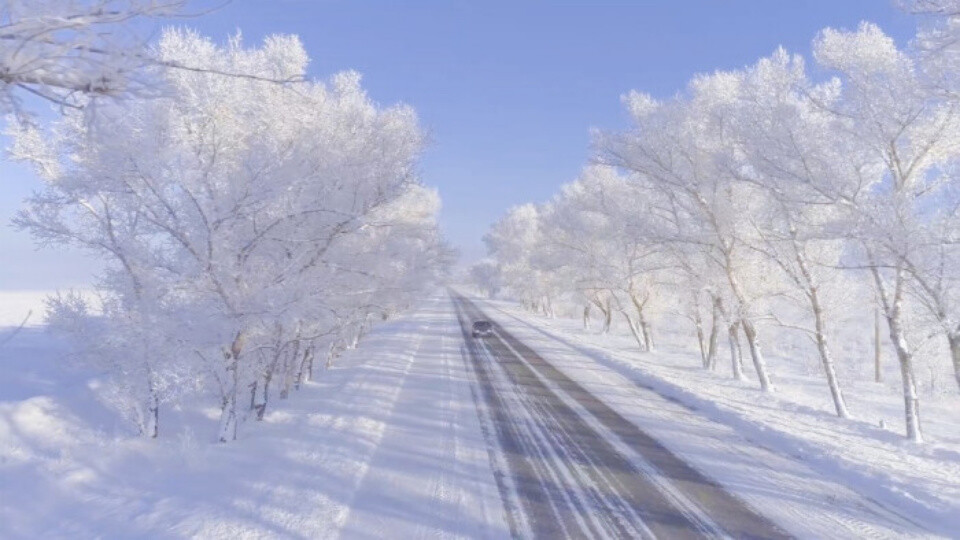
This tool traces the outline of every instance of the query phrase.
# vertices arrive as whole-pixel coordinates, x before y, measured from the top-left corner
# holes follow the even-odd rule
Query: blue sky
[[[914,33],[916,20],[885,0],[638,0],[630,2],[460,1],[237,0],[210,14],[183,22],[220,41],[240,28],[248,44],[274,32],[299,34],[312,59],[311,75],[320,79],[347,68],[362,72],[368,93],[381,104],[406,103],[416,108],[431,140],[421,165],[424,182],[438,188],[445,204],[440,221],[446,235],[468,261],[484,255],[481,239],[489,224],[512,205],[548,199],[561,184],[573,180],[589,155],[589,128],[622,128],[628,124],[618,97],[633,88],[664,97],[677,92],[695,73],[745,66],[782,45],[792,52],[809,54],[811,40],[823,26],[855,28],[862,19],[877,23],[903,45]],[[97,264],[76,254],[35,250],[27,235],[0,228],[0,243],[8,257],[0,267],[0,289],[45,288],[83,286]],[[3,162],[4,179],[0,183],[0,220],[9,221],[23,197],[39,185],[25,169]]]

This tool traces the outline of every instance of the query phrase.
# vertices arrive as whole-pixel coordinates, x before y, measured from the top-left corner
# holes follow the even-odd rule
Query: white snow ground
[[[638,353],[634,340],[624,331],[602,336],[595,330],[583,330],[581,320],[548,318],[528,313],[512,302],[482,301],[478,304],[513,334],[682,457],[795,534],[809,538],[960,536],[960,397],[940,396],[923,405],[929,442],[916,446],[898,433],[898,396],[888,388],[877,384],[849,384],[846,392],[851,409],[863,420],[841,420],[832,416],[826,386],[818,377],[792,373],[784,359],[771,358],[771,366],[779,381],[777,395],[762,395],[750,381],[739,383],[728,378],[722,356],[718,373],[700,370],[697,352],[668,347],[651,354]],[[877,427],[874,418],[886,418],[888,430]]]
[[[274,400],[264,422],[244,424],[239,442],[222,446],[211,442],[218,411],[198,406],[164,411],[161,440],[147,441],[131,436],[128,426],[94,397],[97,374],[69,367],[67,349],[33,326],[0,348],[0,538],[159,537],[248,538],[260,537],[335,538],[509,537],[508,530],[460,351],[461,337],[450,299],[440,294],[406,317],[376,328],[360,345],[286,401]],[[578,321],[535,317],[507,303],[493,303],[534,326],[505,315],[496,317],[506,328],[678,454],[799,536],[807,538],[956,536],[960,526],[960,431],[956,400],[926,403],[928,445],[914,446],[895,433],[897,396],[869,385],[847,385],[852,408],[866,420],[844,422],[831,417],[820,379],[791,372],[771,358],[781,391],[775,396],[763,396],[750,385],[698,369],[692,351],[670,349],[651,355],[636,353],[628,335],[599,336],[578,329]],[[26,292],[7,304],[0,293],[0,340],[31,306]],[[889,431],[873,427],[876,416],[887,418]]]
[[[28,328],[0,350],[0,538],[185,537],[220,538],[363,538],[506,537],[508,532],[460,352],[460,332],[448,298],[444,295],[427,300],[417,312],[377,328],[360,345],[288,400],[273,402],[263,423],[246,423],[239,442],[225,445],[212,444],[217,411],[198,407],[162,412],[162,438],[153,442],[132,437],[116,415],[99,404],[90,388],[96,384],[96,374],[65,368],[66,348],[53,342],[39,328]]]
[[[22,323],[26,322],[25,326],[33,327],[42,325],[44,312],[44,298],[53,292],[49,291],[39,290],[17,290],[15,291],[0,291],[0,329],[16,328]],[[0,341],[4,335],[0,333]]]

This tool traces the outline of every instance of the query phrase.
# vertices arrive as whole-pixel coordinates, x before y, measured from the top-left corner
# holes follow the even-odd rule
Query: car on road
[[[476,338],[492,336],[493,332],[493,326],[490,321],[482,320],[478,320],[473,323],[472,330],[472,337]]]

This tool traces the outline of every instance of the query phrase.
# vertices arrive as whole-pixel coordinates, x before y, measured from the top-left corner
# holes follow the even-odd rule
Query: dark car
[[[493,333],[493,326],[490,321],[482,320],[478,320],[473,323],[472,330],[472,336],[475,338],[491,336]]]

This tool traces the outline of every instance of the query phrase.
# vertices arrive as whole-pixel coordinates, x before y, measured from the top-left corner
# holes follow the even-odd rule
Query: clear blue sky
[[[183,22],[220,41],[239,28],[249,44],[276,32],[299,34],[312,58],[311,75],[322,78],[343,69],[360,70],[371,97],[384,105],[403,101],[415,107],[432,140],[422,163],[423,181],[439,189],[444,205],[441,221],[445,234],[469,262],[484,254],[481,238],[490,223],[512,205],[548,199],[562,183],[573,180],[588,157],[589,128],[623,128],[627,121],[618,97],[632,88],[666,97],[680,90],[695,73],[745,66],[780,46],[808,56],[811,40],[820,28],[830,26],[854,29],[861,20],[876,22],[903,45],[914,33],[916,19],[897,10],[890,0],[643,0],[612,2],[459,1],[235,0],[212,14]],[[0,267],[0,289],[66,287],[84,284],[95,264],[76,255],[36,251],[27,237],[6,227],[0,230],[0,243],[8,257]],[[8,221],[24,196],[38,185],[24,169],[3,163],[4,178],[0,183],[0,220]]]

